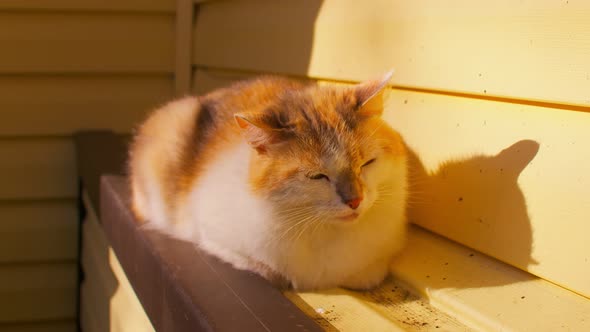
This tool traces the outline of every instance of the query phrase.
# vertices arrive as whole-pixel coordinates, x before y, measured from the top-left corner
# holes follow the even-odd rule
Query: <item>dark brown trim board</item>
[[[115,134],[114,132],[106,130],[95,130],[91,131],[82,131],[75,134],[74,139],[76,150],[78,175],[82,182],[82,184],[98,214],[100,218],[99,206],[100,194],[100,176],[103,174],[114,174],[121,175],[126,173],[126,165],[128,144],[130,139],[130,135]]]
[[[236,269],[201,251],[191,243],[174,239],[160,232],[137,225],[129,209],[129,190],[124,176],[103,176],[101,180],[100,198],[98,194],[99,175],[105,172],[119,174],[123,173],[124,153],[127,139],[107,132],[80,133],[76,137],[79,167],[82,183],[96,209],[100,206],[100,222],[132,286],[156,331],[321,331],[320,327],[292,303],[278,290],[256,275]]]
[[[215,331],[320,331],[320,328],[277,290],[261,278],[251,273],[237,270],[213,257],[202,252],[192,244],[171,238],[157,231],[138,226],[129,209],[129,193],[127,183],[123,177],[113,176],[104,176],[101,182],[101,199],[102,223],[106,233],[130,281],[153,324],[158,331],[194,331],[198,330]]]

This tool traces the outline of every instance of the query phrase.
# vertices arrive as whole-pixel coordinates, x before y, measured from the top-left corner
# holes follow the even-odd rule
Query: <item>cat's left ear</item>
[[[261,114],[255,113],[238,113],[234,115],[234,117],[237,124],[241,129],[247,142],[250,145],[260,153],[265,153],[270,145],[277,143],[280,137],[280,132],[269,126]]]
[[[379,115],[383,112],[384,92],[392,77],[395,70],[390,70],[379,78],[363,82],[359,84],[355,87],[355,95],[357,99],[357,114],[365,116],[372,116]]]

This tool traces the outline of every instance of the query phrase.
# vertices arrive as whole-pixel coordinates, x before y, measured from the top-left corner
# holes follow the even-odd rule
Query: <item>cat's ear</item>
[[[355,95],[357,99],[357,111],[359,115],[368,116],[381,115],[383,110],[384,96],[384,92],[393,75],[394,71],[390,70],[379,78],[362,82],[355,87]]]
[[[247,142],[260,153],[266,153],[268,146],[269,146],[278,142],[279,135],[276,130],[266,124],[261,115],[253,113],[238,113],[233,116],[237,124],[241,129]]]
[[[496,162],[500,164],[505,173],[517,176],[527,167],[537,154],[540,146],[539,143],[533,140],[522,140],[515,143],[509,147],[503,150],[494,158]]]

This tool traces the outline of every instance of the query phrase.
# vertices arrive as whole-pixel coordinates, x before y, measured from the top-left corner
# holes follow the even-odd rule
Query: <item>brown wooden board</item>
[[[199,250],[191,243],[173,239],[158,231],[139,227],[129,208],[129,191],[125,178],[118,176],[103,176],[101,183],[101,199],[102,223],[106,233],[132,285],[157,331],[188,331],[203,330],[226,331],[322,331],[318,326],[304,314],[278,290],[256,275],[245,271],[240,271]]]

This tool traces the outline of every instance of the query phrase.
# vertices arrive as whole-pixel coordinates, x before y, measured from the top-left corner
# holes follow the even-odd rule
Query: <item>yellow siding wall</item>
[[[409,211],[412,222],[586,296],[590,296],[590,223],[589,177],[590,161],[590,94],[590,49],[588,42],[590,3],[578,1],[475,2],[460,0],[442,3],[435,1],[354,1],[326,0],[283,3],[268,1],[226,1],[205,3],[200,8],[194,29],[193,60],[193,89],[201,93],[237,79],[261,73],[277,73],[330,81],[351,82],[369,78],[393,67],[397,71],[384,116],[406,139],[409,146],[420,159],[414,166],[413,200]]]
[[[78,228],[76,206],[77,184],[74,145],[70,135],[80,129],[110,128],[120,132],[129,132],[132,126],[147,110],[172,97],[173,89],[175,1],[170,0],[78,1],[59,0],[55,1],[1,1],[0,6],[0,287],[0,331],[75,331],[77,282]]]
[[[515,1],[505,0],[489,2],[462,0],[439,1],[435,0],[407,1],[374,0],[368,1],[342,0],[311,0],[295,2],[288,5],[259,0],[253,1],[237,0],[202,5],[195,28],[194,63],[200,66],[304,75],[320,78],[356,81],[392,67],[396,69],[395,83],[403,86],[578,105],[590,106],[590,68],[587,32],[589,28],[590,3],[583,1]],[[562,84],[567,81],[567,90]]]
[[[89,210],[83,224],[82,235],[82,248],[81,253],[82,267],[85,272],[85,277],[81,284],[80,299],[80,319],[81,327],[84,332],[95,332],[110,331],[114,332],[137,331],[146,332],[155,331],[126,276],[118,260],[103,231],[86,195],[84,201]]]

